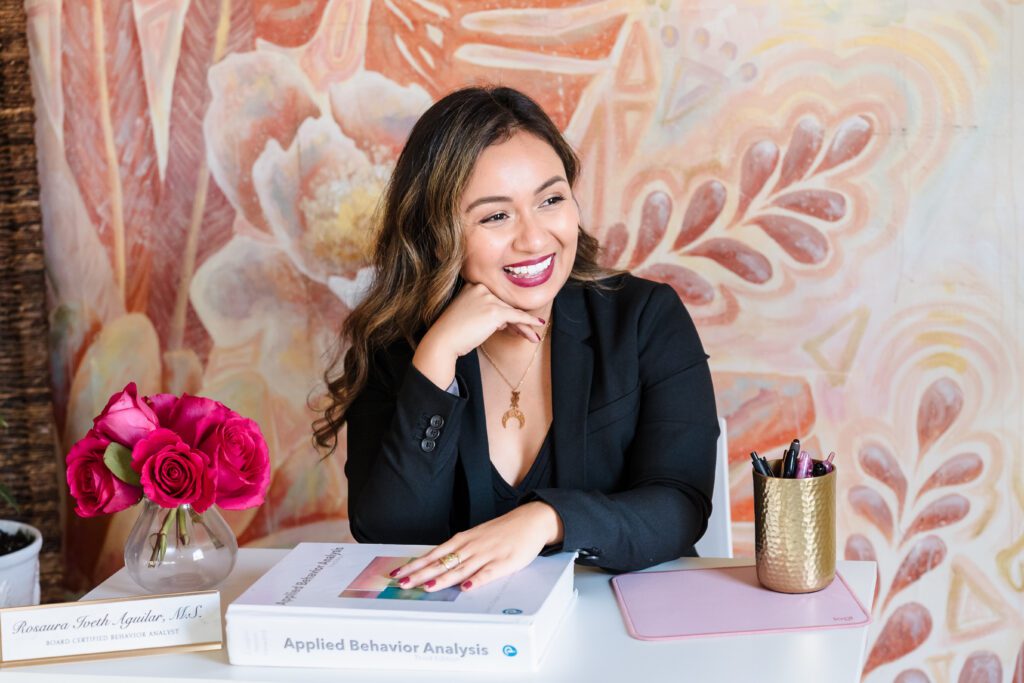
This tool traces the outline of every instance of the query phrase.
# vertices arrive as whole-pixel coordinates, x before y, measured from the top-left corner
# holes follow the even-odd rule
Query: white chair
[[[719,418],[720,435],[717,444],[715,481],[712,499],[712,510],[705,535],[696,543],[696,549],[700,557],[718,557],[729,558],[733,557],[732,544],[730,498],[729,491],[728,445],[726,431],[726,423],[723,418]]]

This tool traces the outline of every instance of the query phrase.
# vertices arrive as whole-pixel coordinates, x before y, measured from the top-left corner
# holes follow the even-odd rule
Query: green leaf
[[[117,478],[126,483],[135,486],[141,486],[140,476],[131,466],[131,450],[119,443],[111,442],[106,449],[104,455],[104,462],[107,467]]]
[[[0,499],[2,499],[13,508],[15,514],[20,514],[20,511],[11,491],[6,485],[0,482]]]

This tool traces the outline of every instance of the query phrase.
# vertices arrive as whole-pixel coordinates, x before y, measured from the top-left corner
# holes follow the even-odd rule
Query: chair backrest
[[[705,535],[696,543],[696,549],[700,557],[724,557],[729,558],[733,557],[732,544],[730,498],[729,491],[728,445],[725,419],[719,418],[720,435],[717,444],[715,481],[712,499],[712,510]]]

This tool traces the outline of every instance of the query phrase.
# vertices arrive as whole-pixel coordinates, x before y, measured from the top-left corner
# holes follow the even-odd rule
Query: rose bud
[[[112,441],[131,448],[144,436],[159,426],[156,414],[145,400],[138,397],[136,384],[132,381],[121,391],[112,396],[103,410],[94,420],[94,429],[100,435]]]

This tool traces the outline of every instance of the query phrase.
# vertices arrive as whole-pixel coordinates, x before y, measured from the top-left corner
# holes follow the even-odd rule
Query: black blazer
[[[580,562],[615,570],[633,570],[694,553],[694,545],[705,530],[711,507],[718,427],[713,389],[706,356],[690,317],[672,288],[625,274],[604,282],[608,290],[569,281],[555,298],[552,317],[552,371],[554,488],[536,490],[528,499],[541,499],[555,508],[564,525],[564,542],[557,550],[579,550]],[[495,517],[493,491],[477,353],[471,353],[457,361],[457,374],[461,395],[452,395],[429,381],[411,364],[413,350],[403,341],[377,354],[366,386],[347,411],[349,515],[352,534],[361,542],[439,544],[460,531]]]

